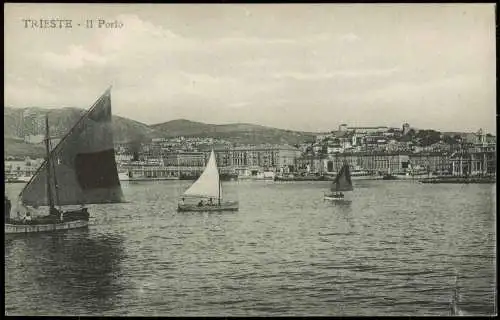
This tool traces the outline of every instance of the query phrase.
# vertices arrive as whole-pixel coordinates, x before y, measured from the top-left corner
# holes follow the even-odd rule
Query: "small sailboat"
[[[10,212],[5,214],[4,229],[6,234],[18,234],[54,231],[88,227],[90,215],[85,205],[90,204],[118,203],[124,202],[115,159],[111,120],[111,100],[109,88],[82,117],[51,151],[48,119],[47,115],[45,120],[46,128],[45,146],[47,155],[46,159],[23,189],[19,195],[17,210],[19,218],[11,218]],[[21,220],[19,208],[25,211],[25,217]],[[35,210],[40,207],[42,212],[35,215]],[[43,208],[48,206],[48,216]],[[69,206],[68,210],[63,210],[62,206]]]
[[[332,183],[331,188],[331,193],[325,194],[324,199],[334,201],[348,201],[343,193],[347,191],[353,191],[353,187],[350,172],[349,166],[346,162],[341,168],[338,174],[335,179]]]
[[[205,169],[198,179],[184,192],[181,201],[178,205],[178,211],[182,212],[189,211],[237,211],[239,208],[238,202],[234,201],[222,201],[222,188],[214,151],[212,150]],[[186,197],[188,200],[195,201],[192,203],[185,203]]]

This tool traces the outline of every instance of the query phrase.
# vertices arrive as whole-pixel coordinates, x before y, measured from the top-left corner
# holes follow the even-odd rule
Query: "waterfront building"
[[[404,172],[408,166],[409,158],[408,154],[377,152],[359,152],[355,153],[349,153],[330,155],[325,159],[323,161],[324,171],[331,173],[338,172],[344,163],[346,162],[353,168],[364,170],[374,173],[381,172],[399,173]]]
[[[326,159],[325,155],[304,155],[296,159],[296,167],[297,171],[302,172],[306,172],[310,174],[323,174],[326,172],[324,164],[324,159]]]
[[[434,152],[421,152],[419,153],[413,153],[409,155],[409,160],[412,167],[416,169],[424,169],[433,173],[442,174],[449,174],[451,171],[451,167],[450,156],[448,153]]]
[[[199,174],[204,170],[205,164],[208,159],[203,152],[170,152],[163,155],[163,165],[169,169],[167,170],[175,175],[179,175],[180,173],[192,175]]]
[[[43,162],[45,160],[41,158],[37,159],[31,159],[28,157],[24,160],[4,160],[4,174],[8,177],[29,177],[35,174],[35,173]]]
[[[295,159],[300,156],[301,151],[294,147],[286,145],[271,145],[230,147],[225,145],[213,147],[216,157],[217,163],[221,173],[236,173],[240,175],[245,175],[256,172],[260,173],[270,171],[277,172],[283,169],[293,171],[295,164]],[[172,171],[176,171],[189,174],[202,172],[212,150],[212,146],[205,146],[201,151],[195,152],[169,152],[164,154],[163,159],[164,165]]]
[[[450,158],[452,174],[457,176],[468,175],[496,175],[496,145],[480,144],[476,144],[467,148],[463,148],[460,150],[453,153]]]
[[[173,167],[168,167],[164,165],[163,161],[150,159],[143,161],[131,161],[123,163],[119,166],[119,171],[126,172],[130,177],[137,178],[157,178],[174,177],[179,175],[179,168]]]

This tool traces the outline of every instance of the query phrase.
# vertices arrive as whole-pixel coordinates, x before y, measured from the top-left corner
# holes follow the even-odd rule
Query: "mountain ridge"
[[[150,125],[145,124],[138,121],[113,114],[113,129],[114,139],[116,143],[148,142],[155,138],[169,138],[181,136],[188,137],[201,137],[223,139],[233,143],[242,144],[259,144],[263,143],[282,144],[298,144],[308,141],[312,141],[317,133],[288,130],[247,123],[211,124],[184,119],[177,119]],[[39,153],[40,149],[31,144],[24,142],[20,136],[22,130],[22,114],[28,110],[37,119],[42,116],[49,115],[49,123],[51,135],[64,136],[87,110],[73,107],[49,108],[30,106],[23,108],[4,107],[4,156],[16,156],[18,152],[26,156],[32,152]]]

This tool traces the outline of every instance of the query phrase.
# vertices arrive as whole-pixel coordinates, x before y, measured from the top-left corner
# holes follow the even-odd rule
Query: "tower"
[[[402,134],[405,135],[409,132],[410,128],[410,125],[408,123],[404,123],[402,126]]]

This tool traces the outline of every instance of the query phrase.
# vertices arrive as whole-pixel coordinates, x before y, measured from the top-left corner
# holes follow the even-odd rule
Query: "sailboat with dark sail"
[[[237,211],[239,208],[238,202],[234,201],[222,201],[222,187],[214,151],[212,150],[205,169],[198,179],[183,193],[181,201],[178,205],[178,211],[182,212],[187,211]],[[185,199],[192,201],[199,201],[194,203],[186,203]]]
[[[117,203],[124,202],[116,165],[113,142],[110,87],[94,104],[52,150],[49,130],[48,115],[45,120],[46,132],[45,146],[47,157],[35,174],[19,194],[18,216],[19,208],[23,209],[25,215],[24,219],[7,217],[4,224],[5,234],[16,234],[54,231],[88,227],[90,215],[85,205],[92,204]],[[41,212],[35,215],[36,211],[40,206]],[[42,207],[48,207],[48,216],[46,210]],[[63,211],[63,206],[68,207]]]
[[[332,183],[331,188],[331,193],[325,194],[324,199],[334,201],[349,201],[345,197],[344,192],[353,191],[353,187],[350,172],[349,166],[346,162],[341,168],[335,179]]]

